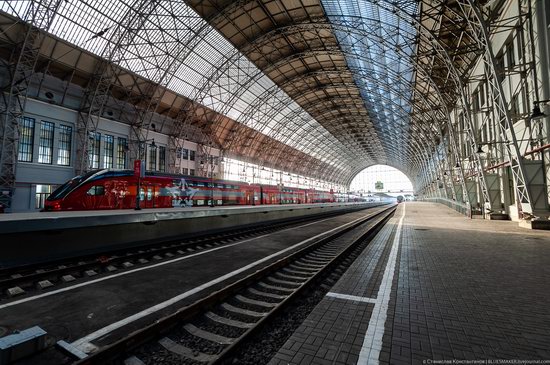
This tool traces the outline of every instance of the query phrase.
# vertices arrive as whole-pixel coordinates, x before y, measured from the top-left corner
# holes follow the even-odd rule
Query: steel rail
[[[113,343],[100,348],[83,359],[76,361],[73,365],[109,364],[115,361],[120,361],[125,356],[140,346],[164,336],[164,334],[199,315],[207,312],[211,309],[242,290],[257,283],[283,267],[302,258],[313,251],[368,222],[374,221],[374,224],[321,267],[318,271],[305,281],[292,293],[275,307],[252,327],[236,339],[234,343],[223,350],[214,360],[209,362],[213,364],[221,362],[228,357],[237,349],[237,345],[251,336],[276,313],[280,311],[288,302],[304,290],[321,275],[325,273],[354,249],[367,237],[383,225],[396,209],[396,205],[392,205],[387,208],[369,214],[347,226],[322,237],[302,248],[290,253],[279,259],[237,281],[232,283],[217,291],[162,318],[147,326],[137,330]]]

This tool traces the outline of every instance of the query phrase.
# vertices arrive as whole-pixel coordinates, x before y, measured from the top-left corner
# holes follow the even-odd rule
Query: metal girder
[[[121,65],[125,57],[125,47],[132,44],[137,34],[142,28],[147,18],[158,4],[158,0],[152,1],[142,0],[134,7],[129,7],[123,18],[115,26],[111,35],[105,43],[105,47],[101,55],[104,61],[98,62],[94,74],[90,79],[79,109],[77,128],[77,153],[76,172],[81,174],[90,169],[89,146],[89,132],[97,130],[98,123],[103,113],[103,109],[110,95],[110,89],[121,69]],[[106,28],[101,36],[111,29]]]
[[[12,53],[12,63],[11,82],[7,95],[2,95],[0,107],[0,115],[2,120],[0,134],[1,138],[0,153],[0,203],[8,209],[11,209],[11,202],[15,189],[15,183],[19,136],[18,131],[18,124],[25,111],[27,92],[35,71],[43,38],[43,31],[48,30],[51,25],[62,0],[44,0],[39,2],[31,2],[28,6],[26,13],[23,19],[26,23],[27,29]]]
[[[300,153],[310,153],[310,172],[334,181],[346,181],[357,169],[374,161],[392,162],[411,175],[421,171],[423,175],[417,181],[426,184],[453,160],[460,161],[450,109],[458,102],[469,128],[466,137],[474,151],[478,148],[465,83],[469,70],[482,51],[486,65],[494,65],[485,19],[475,1],[459,0],[458,5],[441,1],[422,2],[422,14],[434,21],[425,23],[417,14],[409,13],[392,0],[376,1],[379,7],[396,15],[398,21],[390,24],[381,19],[362,16],[338,19],[321,13],[315,18],[304,9],[305,16],[297,17],[287,12],[284,23],[269,14],[266,4],[251,0],[234,2],[224,1],[219,9],[212,7],[217,1],[196,5],[208,11],[210,24],[232,23],[243,41],[226,55],[205,68],[200,84],[195,87],[189,103],[183,105],[175,119],[169,142],[169,170],[175,170],[175,152],[185,134],[193,134],[193,139],[199,143],[199,158],[210,155],[212,148],[230,149],[221,154],[237,152],[277,166],[287,164],[290,170],[307,174]],[[181,5],[185,2],[138,1],[108,33],[103,62],[99,63],[82,106],[78,129],[78,171],[87,169],[88,131],[96,129],[103,107],[116,87],[120,70],[130,63],[127,52],[138,43],[154,43],[160,40],[136,41],[140,35],[147,36],[151,30],[145,24],[164,4]],[[161,51],[141,67],[132,67],[131,71],[147,77],[152,83],[140,84],[137,77],[122,90],[137,107],[130,121],[135,135],[132,152],[136,158],[139,153],[138,143],[147,139],[148,126],[168,86],[194,46],[209,40],[213,32],[204,20],[199,31],[178,33],[177,43],[161,39]],[[513,164],[513,173],[521,203],[531,206],[525,213],[533,211],[517,144],[514,140],[514,145],[506,146]],[[268,15],[269,25],[251,24],[249,29],[239,29],[232,15],[246,12],[252,3]],[[493,66],[489,78],[493,100],[500,114],[499,125],[511,124],[498,76]],[[212,137],[223,135],[228,115],[246,127],[236,129],[246,132],[222,138],[227,145],[216,146]],[[478,178],[484,201],[491,208],[481,159],[475,154],[470,165]],[[392,72],[391,67],[402,58],[407,59],[401,71],[415,75],[409,80]],[[296,85],[314,73],[327,77],[312,84]],[[371,47],[372,54],[353,55],[352,47]],[[347,66],[346,79],[331,78],[335,70]],[[270,154],[269,148],[278,142],[289,145]],[[293,67],[292,60],[303,61],[301,66],[286,73],[281,69]],[[363,59],[367,66],[355,67],[349,59]],[[368,67],[383,68],[382,81]],[[166,37],[170,32],[153,23],[152,27]],[[268,84],[264,72],[273,75],[274,84]],[[362,119],[367,132],[356,131]],[[462,163],[459,173],[464,188],[464,173]],[[365,139],[381,147],[364,146]],[[131,59],[145,62],[145,56],[139,55]],[[414,55],[404,49],[416,45]],[[256,85],[260,83],[267,86],[259,93]],[[252,95],[257,98],[248,103],[242,103]],[[263,132],[273,139],[266,143],[266,136],[255,132]],[[434,143],[448,146],[443,152]],[[177,15],[173,7],[165,15]],[[2,162],[5,156],[5,142],[2,147]],[[250,56],[256,67],[241,52]],[[164,57],[165,52],[179,57]],[[375,44],[368,44],[367,39],[374,40]]]
[[[307,28],[313,28],[318,29],[323,27],[324,26],[328,28],[334,28],[335,25],[332,23],[329,23],[325,24],[300,24],[298,25],[294,24],[288,27],[290,28],[294,28],[299,26],[303,26]],[[457,71],[455,70],[454,74],[456,75],[455,78],[456,80],[460,80],[460,77]],[[352,31],[350,32],[356,31],[357,27],[350,27],[349,26],[348,31]],[[270,35],[271,34],[266,34],[262,36],[266,39],[269,39]],[[276,31],[279,33],[283,31],[279,27]],[[472,136],[471,139],[474,143],[476,141],[475,140]],[[440,45],[440,48],[444,50],[444,46]],[[452,61],[447,64],[452,66]],[[446,59],[450,61],[448,54]],[[467,106],[468,104],[467,102],[463,103]],[[462,94],[463,100],[465,100],[464,96]],[[469,115],[469,111],[465,114]],[[433,38],[434,40],[438,40],[434,37]],[[369,34],[369,36],[373,36],[371,35]],[[412,20],[415,21],[417,20]],[[482,189],[485,190],[487,189]]]
[[[381,0],[379,3],[380,7],[385,5],[388,10],[395,12],[415,23],[419,32],[419,37],[426,37],[429,45],[430,43],[433,47],[432,51],[434,56],[439,55],[446,66],[452,79],[455,83],[455,90],[459,92],[459,96],[463,103],[464,115],[470,126],[470,132],[473,128],[473,124],[471,120],[471,113],[469,109],[469,103],[464,92],[464,86],[462,80],[462,76],[458,71],[449,55],[449,51],[445,46],[439,37],[435,34],[413,15],[408,13],[396,6],[392,2],[385,0]],[[485,179],[484,173],[479,156],[475,155],[474,159],[477,166],[478,176],[480,186],[485,203],[488,209],[492,210],[491,204]],[[477,144],[473,135],[469,135],[472,145],[476,147],[473,151],[477,150]]]
[[[482,59],[485,65],[485,69],[489,83],[493,105],[497,110],[498,120],[496,124],[500,127],[501,134],[505,139],[509,131],[511,139],[510,143],[506,143],[505,145],[509,158],[518,201],[518,206],[526,218],[534,216],[536,214],[525,172],[522,155],[520,151],[512,120],[508,108],[508,103],[501,85],[502,77],[497,71],[495,57],[487,23],[476,1],[469,1],[457,0],[458,3],[465,19],[471,28],[472,34],[479,46],[484,52]]]

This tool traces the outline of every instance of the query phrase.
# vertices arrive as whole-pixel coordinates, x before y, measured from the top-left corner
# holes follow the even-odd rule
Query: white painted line
[[[73,342],[72,345],[87,353],[96,347],[90,342],[105,335],[130,323],[163,309],[199,292],[223,281],[239,274],[260,264],[314,240],[338,230],[354,224],[359,221],[365,219],[365,217],[371,216],[375,213],[362,217],[309,238],[275,253],[233,271],[176,296],[163,302],[141,311],[133,315],[118,321],[100,329],[84,337]]]
[[[59,289],[50,291],[37,295],[24,298],[0,305],[0,310],[9,307],[46,297],[60,293],[65,292],[100,282],[131,274],[137,272],[150,269],[180,261],[185,260],[219,250],[224,249],[245,243],[253,240],[258,239],[289,230],[302,228],[311,225],[315,224],[334,218],[334,217],[328,218],[295,227],[288,228],[248,239],[234,243],[225,245],[207,250],[181,257],[151,265],[130,270],[92,280]]]
[[[386,267],[384,273],[377,295],[377,301],[374,307],[365,336],[357,364],[362,365],[378,365],[380,352],[382,348],[382,343],[384,332],[384,328],[387,317],[387,313],[392,289],[392,285],[394,277],[403,221],[405,216],[405,211],[406,205],[403,203],[403,212],[397,227]]]
[[[327,296],[341,299],[353,301],[371,303],[377,303],[377,299],[370,298],[351,295],[343,294],[333,292],[329,292],[325,295]]]

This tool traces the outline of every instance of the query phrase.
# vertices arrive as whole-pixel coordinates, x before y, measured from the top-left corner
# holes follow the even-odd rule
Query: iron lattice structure
[[[49,74],[80,85],[85,91],[79,110],[77,171],[89,170],[90,135],[107,109],[133,128],[129,148],[132,159],[140,158],[150,129],[170,135],[167,170],[175,170],[175,153],[185,139],[199,143],[200,172],[206,176],[212,167],[212,148],[220,150],[223,155],[347,186],[358,172],[373,164],[388,164],[408,174],[420,194],[441,196],[473,204],[472,189],[479,190],[479,202],[492,211],[500,202],[488,182],[486,164],[475,151],[481,147],[469,89],[474,67],[482,61],[494,116],[502,136],[511,136],[498,159],[510,161],[515,189],[523,212],[531,214],[536,209],[523,164],[523,155],[513,130],[514,123],[491,41],[498,28],[499,6],[487,1],[399,0],[239,0],[165,0],[91,1],[69,2],[31,0],[1,2],[3,16],[0,43],[15,50],[7,59],[12,82],[4,87],[2,163],[2,187],[13,189],[17,138],[12,129],[25,106],[16,108],[13,100],[25,100],[25,80],[20,87],[21,74]],[[154,129],[152,122],[154,115],[164,116],[161,128]],[[531,13],[517,16],[520,25],[531,20]],[[437,180],[444,188],[433,186]],[[25,34],[24,40],[13,34]]]

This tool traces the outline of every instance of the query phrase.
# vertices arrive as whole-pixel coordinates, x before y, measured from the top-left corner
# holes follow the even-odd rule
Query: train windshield
[[[80,184],[85,181],[91,176],[97,173],[97,170],[86,173],[83,175],[75,177],[59,187],[52,193],[47,197],[47,200],[50,201],[61,199],[63,198],[70,192]]]

